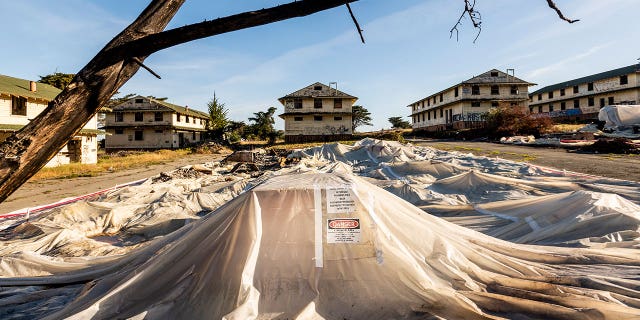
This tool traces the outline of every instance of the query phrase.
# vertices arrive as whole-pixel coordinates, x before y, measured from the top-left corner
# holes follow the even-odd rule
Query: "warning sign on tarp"
[[[356,207],[352,189],[347,187],[335,187],[326,189],[327,203],[327,213],[345,213],[354,212]]]
[[[327,243],[361,243],[361,231],[359,219],[355,218],[342,218],[338,219],[327,219]]]

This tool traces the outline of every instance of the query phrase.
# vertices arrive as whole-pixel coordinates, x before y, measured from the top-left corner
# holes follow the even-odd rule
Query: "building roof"
[[[187,107],[184,107],[156,99],[142,96],[136,96],[119,105],[114,107],[112,111],[123,111],[125,103],[135,99],[140,99],[140,98],[148,100],[153,104],[159,105],[169,109],[177,113],[191,116],[205,118],[209,118],[209,114],[204,112]]]
[[[4,75],[0,75],[0,94],[4,94],[36,99],[42,99],[48,101],[53,100],[61,91],[60,89],[44,83],[36,82],[36,91],[30,91],[30,80],[16,78]]]
[[[492,69],[486,72],[462,82],[461,84],[521,84],[534,85],[534,84],[523,80],[496,69]]]
[[[492,69],[490,70],[454,85],[423,98],[408,105],[409,107],[416,103],[423,101],[438,95],[454,88],[461,85],[481,85],[504,84],[510,84],[514,85],[521,84],[525,84],[528,86],[536,85],[535,83],[531,83],[496,69]],[[494,75],[497,73],[497,76]]]
[[[322,98],[320,97],[329,98],[340,98],[357,99],[357,97],[347,94],[335,88],[332,88],[326,85],[319,82],[315,83],[287,95],[278,99],[282,104],[285,99],[294,98]]]
[[[636,72],[640,72],[640,64],[634,64],[632,65],[615,69],[595,74],[575,79],[551,85],[542,88],[531,93],[530,92],[530,97],[541,93],[548,92],[561,89],[575,86],[581,84],[594,82],[600,80],[621,76]]]

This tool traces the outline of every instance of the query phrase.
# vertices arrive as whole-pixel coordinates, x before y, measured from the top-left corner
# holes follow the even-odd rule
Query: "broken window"
[[[124,114],[121,112],[117,112],[114,114],[115,118],[115,122],[123,122],[124,120]]]
[[[139,141],[143,141],[143,131],[141,130],[137,130],[135,131],[134,132],[134,140]]]
[[[588,91],[593,91],[594,87],[593,82],[589,82],[591,83],[588,83]]]
[[[154,120],[157,121],[163,121],[163,113],[161,112],[155,112],[154,115]]]
[[[121,135],[119,134],[124,134],[124,130],[122,128],[118,128],[116,129],[115,130],[115,134]]]
[[[14,115],[19,115],[26,116],[27,114],[27,109],[26,105],[27,103],[27,99],[23,97],[11,96],[12,101],[11,114]]]
[[[491,94],[494,95],[498,95],[499,93],[499,86],[497,85],[492,85],[491,88]]]
[[[322,108],[322,99],[318,98],[314,98],[314,108]]]
[[[135,103],[139,104],[137,103],[143,103],[143,99],[139,98],[137,99],[135,99]]]
[[[342,99],[338,98],[335,98],[334,101],[334,108],[339,109],[337,108],[342,108]]]
[[[579,85],[578,87],[577,85],[573,87],[573,93],[576,94],[574,93],[579,93]]]
[[[334,121],[341,121],[342,119],[342,117],[340,116],[335,116],[334,119]]]
[[[514,95],[518,95],[519,93],[518,86],[516,85],[512,85],[510,91],[511,94]]]
[[[560,89],[560,96],[565,96],[565,89]]]
[[[589,97],[588,100],[588,106],[593,106],[595,105],[594,100],[594,98],[593,97]]]
[[[495,71],[494,71],[490,73],[491,77],[498,77],[499,73]]]
[[[314,121],[322,121],[323,119],[323,117],[321,116],[314,116]]]
[[[301,116],[295,116],[294,119],[294,121],[303,121],[303,117]]]
[[[297,109],[302,109],[303,104],[302,103],[302,99],[294,99],[294,108]]]
[[[561,102],[560,106],[560,110],[566,110],[566,104],[565,102]]]
[[[459,93],[459,90],[457,86],[455,89],[454,87],[454,97],[458,97]]]
[[[574,109],[578,109],[580,106],[579,100],[577,99],[573,101],[573,107]]]
[[[137,122],[143,121],[143,113],[141,112],[135,112],[134,116],[134,120]]]
[[[480,87],[477,85],[473,85],[472,88],[472,95],[480,95]]]
[[[621,76],[620,77],[620,85],[624,85],[628,84],[628,79],[627,75],[623,75]]]

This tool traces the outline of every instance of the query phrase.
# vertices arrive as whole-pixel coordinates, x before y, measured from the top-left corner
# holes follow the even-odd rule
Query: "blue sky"
[[[351,5],[364,31],[367,44],[361,44],[346,8],[342,7],[309,16],[195,41],[158,52],[144,62],[163,77],[160,81],[141,69],[120,91],[168,98],[170,102],[206,111],[206,104],[215,93],[228,106],[230,118],[244,121],[254,113],[275,105],[282,111],[278,98],[315,82],[337,82],[340,90],[359,97],[357,104],[363,105],[372,113],[374,126],[358,129],[364,131],[390,128],[388,117],[409,115],[408,104],[447,87],[494,68],[502,70],[513,67],[517,76],[527,81],[543,86],[636,63],[640,57],[640,21],[637,17],[640,0],[555,0],[566,16],[582,20],[574,25],[561,21],[543,0],[477,0],[477,8],[482,14],[482,33],[474,44],[475,31],[467,20],[460,29],[459,40],[449,39],[449,31],[463,9],[463,0],[362,0]],[[0,10],[6,14],[1,21],[0,74],[35,80],[40,76],[55,72],[74,73],[81,69],[108,41],[130,23],[146,5],[147,1],[117,0],[102,1],[94,0],[23,1],[1,1]],[[250,10],[273,6],[287,1],[190,0],[186,2],[172,22],[170,28]],[[283,122],[278,118],[276,126],[282,128]]]

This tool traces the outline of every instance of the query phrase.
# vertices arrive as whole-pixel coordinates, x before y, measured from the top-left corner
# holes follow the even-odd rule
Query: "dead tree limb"
[[[553,0],[547,0],[548,6],[554,10],[555,10],[558,15],[560,19],[567,21],[569,23],[574,23],[580,21],[579,19],[573,20],[566,17],[564,15],[561,10],[557,7]]]
[[[49,104],[47,108],[27,125],[0,144],[0,202],[2,202],[47,163],[117,91],[125,83],[136,73],[147,56],[160,50],[179,44],[215,35],[292,18],[305,16],[317,12],[344,5],[358,0],[303,0],[267,9],[245,13],[165,31],[163,31],[179,9],[184,4],[184,0],[153,0],[138,17],[135,21],[113,39],[83,68],[79,71],[68,86]]]
[[[479,30],[473,42],[477,40],[482,30],[481,25],[481,15],[479,11],[475,10],[476,1],[471,2],[470,0],[464,0],[465,7],[462,13],[454,26],[450,29],[450,38],[453,36],[454,30],[456,35],[456,40],[458,40],[459,31],[458,28],[462,23],[462,19],[466,16],[468,16],[474,27]]]

